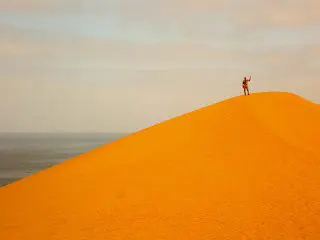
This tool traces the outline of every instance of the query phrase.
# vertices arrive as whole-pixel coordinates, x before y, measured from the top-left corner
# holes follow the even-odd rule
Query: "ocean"
[[[109,143],[127,135],[126,133],[0,133],[0,187],[8,184],[25,177],[62,162],[73,157],[89,151],[102,145]]]

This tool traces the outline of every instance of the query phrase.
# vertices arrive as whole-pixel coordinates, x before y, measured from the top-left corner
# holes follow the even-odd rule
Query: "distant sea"
[[[102,145],[109,143],[127,135],[126,133],[0,133],[0,187],[8,184],[25,177],[62,162],[73,157],[94,149]]]

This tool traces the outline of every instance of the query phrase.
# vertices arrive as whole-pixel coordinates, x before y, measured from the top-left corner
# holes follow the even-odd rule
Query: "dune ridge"
[[[113,240],[174,239],[320,239],[320,106],[291,93],[259,93],[244,97],[236,97],[200,109],[161,123],[111,143],[17,182],[0,188],[0,239],[109,239]]]

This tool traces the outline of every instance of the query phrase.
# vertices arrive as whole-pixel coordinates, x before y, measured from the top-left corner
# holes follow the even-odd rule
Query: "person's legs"
[[[247,95],[250,95],[248,87],[245,87],[244,90],[245,97]]]

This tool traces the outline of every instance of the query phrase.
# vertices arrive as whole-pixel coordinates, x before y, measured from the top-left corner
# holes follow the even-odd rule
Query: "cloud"
[[[76,0],[50,0],[46,1],[38,0],[2,0],[0,4],[0,11],[7,12],[72,12],[117,13],[128,19],[150,18],[166,20],[167,17],[171,20],[178,19],[182,17],[208,13],[215,13],[219,12],[228,16],[229,20],[240,25],[258,26],[279,26],[298,27],[304,25],[319,23],[320,18],[318,11],[320,4],[319,0],[294,0],[290,1],[264,0],[248,0],[242,1],[230,0],[224,1],[220,0],[216,1],[204,0],[195,1],[191,0],[138,0],[134,1],[126,0],[95,0],[91,1],[87,0],[82,1]]]
[[[107,38],[101,37],[67,36],[47,35],[37,31],[25,31],[19,32],[16,28],[0,27],[0,57],[19,61],[23,61],[28,58],[31,62],[38,59],[41,65],[45,64],[45,60],[52,64],[52,60],[61,61],[62,65],[69,61],[68,67],[73,63],[78,64],[83,63],[83,66],[87,68],[91,66],[96,68],[98,67],[129,68],[152,68],[190,68],[205,65],[209,62],[213,63],[223,58],[223,52],[215,51],[203,44],[189,43],[157,43],[153,44],[135,43],[128,41],[111,40]]]
[[[77,1],[71,0],[73,1],[52,0],[47,1],[37,0],[30,0],[26,1],[22,0],[2,0],[0,4],[0,10],[2,11],[17,12],[22,12],[31,11],[33,12],[38,11],[42,11],[61,10],[66,9],[79,8],[81,5],[81,1]]]
[[[49,13],[53,14],[66,13],[75,13],[108,14],[120,17],[124,24],[137,23],[144,24],[149,22],[159,27],[169,23],[179,25],[187,22],[193,18],[196,23],[201,17],[216,14],[224,16],[224,21],[228,21],[238,27],[253,27],[257,28],[270,27],[290,27],[294,28],[309,25],[318,25],[320,22],[320,15],[317,13],[320,6],[319,0],[294,0],[290,1],[262,0],[249,0],[241,1],[233,0],[219,1],[201,0],[197,1],[189,0],[138,0],[134,1],[128,0],[95,0],[91,1],[87,0],[47,0],[49,1],[35,0],[26,1],[24,0],[2,0],[0,3],[0,11],[4,12],[37,13]],[[198,24],[193,24],[190,21],[189,24],[194,25],[196,30]]]
[[[222,43],[218,48],[206,43],[188,41],[175,43],[157,43],[151,44],[114,40],[102,37],[68,36],[47,35],[40,31],[21,31],[15,28],[5,27],[0,28],[0,58],[5,59],[3,65],[7,72],[13,71],[18,68],[22,71],[42,72],[63,71],[66,75],[73,71],[98,71],[106,69],[119,69],[137,71],[141,70],[200,69],[224,70],[244,69],[261,69],[266,72],[271,71],[276,73],[286,72],[290,69],[313,72],[320,54],[319,49],[319,44],[302,44],[283,45],[271,44],[250,40],[242,42],[240,46],[234,45],[230,42],[224,48]]]
[[[64,11],[72,11],[76,10],[81,11],[90,11],[101,12],[110,10],[123,12],[127,14],[143,13],[148,14],[148,12],[153,13],[157,12],[160,13],[190,13],[200,11],[216,10],[222,6],[224,1],[217,1],[201,0],[196,2],[191,0],[165,0],[161,1],[155,0],[138,0],[134,1],[126,0],[95,0],[91,1],[87,0],[82,1],[76,0],[70,0],[66,1],[62,0],[50,0],[46,1],[38,0],[31,0],[27,1],[21,0],[3,0],[0,4],[0,10],[5,11],[17,11],[23,12],[30,11],[34,12],[41,11],[55,12]]]
[[[320,22],[320,15],[318,14],[318,10],[320,6],[320,2],[316,0],[311,0],[303,1],[305,0],[282,1],[271,0],[266,1],[262,0],[257,1],[255,0],[246,0],[233,4],[228,12],[229,17],[231,21],[240,26],[256,27],[255,29],[270,27],[292,27],[290,28],[300,27],[308,25],[318,25]]]

